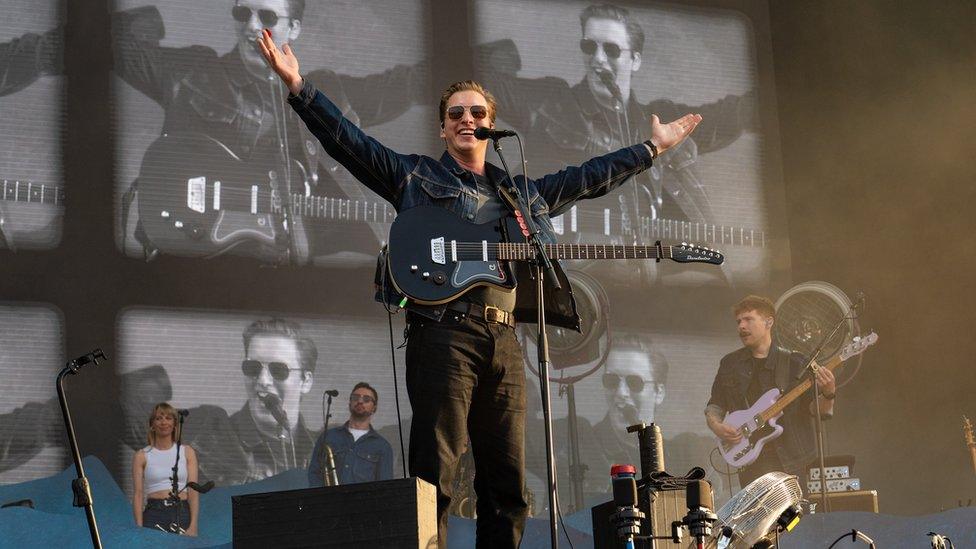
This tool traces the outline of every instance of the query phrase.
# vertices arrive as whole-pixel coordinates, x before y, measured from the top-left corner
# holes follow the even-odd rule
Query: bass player
[[[706,424],[723,443],[731,445],[739,443],[744,435],[740,430],[724,421],[729,412],[747,409],[769,390],[775,387],[784,393],[798,382],[797,377],[809,360],[801,354],[773,344],[772,329],[775,319],[774,305],[768,298],[750,295],[738,302],[732,309],[743,347],[724,356],[712,385],[711,395],[705,410]],[[782,435],[767,442],[756,460],[738,470],[740,485],[744,487],[753,480],[770,471],[780,471],[799,476],[801,486],[805,486],[808,465],[816,459],[816,444],[814,424],[815,407],[811,390],[807,392],[786,409],[777,424],[783,428]],[[821,416],[825,419],[832,417],[836,388],[834,374],[827,368],[817,368],[816,375],[820,401]]]

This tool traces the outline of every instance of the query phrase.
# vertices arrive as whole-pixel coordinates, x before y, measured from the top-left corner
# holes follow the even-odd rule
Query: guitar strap
[[[790,359],[791,353],[785,349],[773,344],[769,358],[773,360],[774,374],[775,385],[784,393],[791,388],[792,382],[790,368]]]

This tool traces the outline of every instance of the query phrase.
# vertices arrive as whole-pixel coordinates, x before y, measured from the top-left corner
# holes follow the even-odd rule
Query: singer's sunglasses
[[[280,17],[277,13],[272,10],[264,9],[259,9],[257,12],[261,24],[265,27],[274,27],[277,23]],[[232,15],[235,20],[242,23],[247,23],[251,18],[254,10],[245,6],[235,5],[232,9]]]
[[[479,120],[483,119],[488,115],[487,107],[480,105],[475,105],[468,107],[458,105],[450,107],[446,110],[447,116],[452,120],[460,120],[463,116],[466,107],[470,112],[472,117]]]
[[[375,399],[369,395],[365,395],[351,394],[349,398],[350,402],[353,403],[360,401],[364,402],[365,404],[369,404],[375,402]]]
[[[267,363],[267,368],[272,378],[277,381],[283,381],[288,378],[291,370],[301,370],[301,368],[289,368],[286,363],[276,361]],[[258,360],[248,359],[242,361],[241,367],[244,374],[249,377],[256,378],[260,375],[264,364]]]
[[[598,42],[588,38],[580,39],[579,45],[582,52],[587,55],[593,55],[596,53],[598,45],[602,47],[608,59],[617,60],[620,56],[622,51],[631,51],[628,49],[624,48],[612,42]]]
[[[639,393],[643,391],[646,383],[644,379],[637,375],[628,375],[623,378],[616,374],[608,374],[603,374],[603,384],[606,389],[617,389],[619,386],[622,379],[625,380],[628,388],[631,393]]]

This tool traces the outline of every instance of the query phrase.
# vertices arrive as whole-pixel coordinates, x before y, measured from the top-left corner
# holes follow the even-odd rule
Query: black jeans
[[[440,323],[410,314],[410,329],[406,355],[406,383],[413,412],[408,459],[411,474],[432,483],[438,490],[437,505],[439,548],[447,547],[447,510],[452,498],[452,482],[470,436],[476,471],[474,485],[477,496],[477,546],[494,548],[519,547],[528,510],[524,494],[524,424],[526,401],[523,357],[513,328],[470,318],[449,311]]]
[[[143,513],[143,527],[160,530],[176,534],[175,529],[177,509],[176,505],[166,505],[169,501],[158,499],[149,499]],[[182,499],[179,504],[179,527],[184,530],[188,528],[190,524],[190,511],[188,502]]]

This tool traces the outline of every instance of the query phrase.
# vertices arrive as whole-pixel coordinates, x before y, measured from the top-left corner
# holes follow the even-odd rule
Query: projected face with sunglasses
[[[651,360],[663,360],[663,357],[656,356],[639,349],[624,348],[611,350],[603,376],[603,382],[608,408],[607,416],[616,436],[623,440],[634,438],[625,431],[627,427],[641,421],[649,423],[654,421],[655,409],[664,399],[665,391],[663,380],[655,379],[655,366]],[[663,365],[658,365],[660,371]]]
[[[586,72],[585,78],[590,89],[600,103],[612,108],[616,102],[610,90],[600,77],[601,72],[610,75],[620,91],[624,103],[628,102],[631,86],[631,73],[639,69],[641,62],[641,53],[631,51],[629,37],[624,23],[613,19],[591,18],[586,21],[580,43],[580,48]]]
[[[302,395],[309,392],[312,386],[313,376],[311,371],[301,369],[300,351],[295,340],[286,336],[271,334],[259,334],[252,338],[245,358],[242,363],[242,371],[249,389],[248,406],[251,414],[260,430],[274,437],[280,432],[280,426],[272,414],[260,399],[271,393],[278,397],[290,423],[290,429],[294,430],[298,422]]]
[[[301,20],[292,17],[289,0],[238,0],[230,11],[234,20],[240,54],[247,69],[257,76],[265,77],[270,71],[256,43],[256,39],[261,29],[266,28],[271,30],[275,41],[280,45],[295,41],[301,32]]]
[[[487,148],[488,140],[479,140],[473,136],[474,130],[479,127],[493,128],[494,125],[490,118],[486,98],[479,91],[465,90],[454,93],[448,100],[446,104],[446,112],[440,134],[450,155],[464,167],[469,167],[466,162],[476,163],[480,160],[483,164]]]

